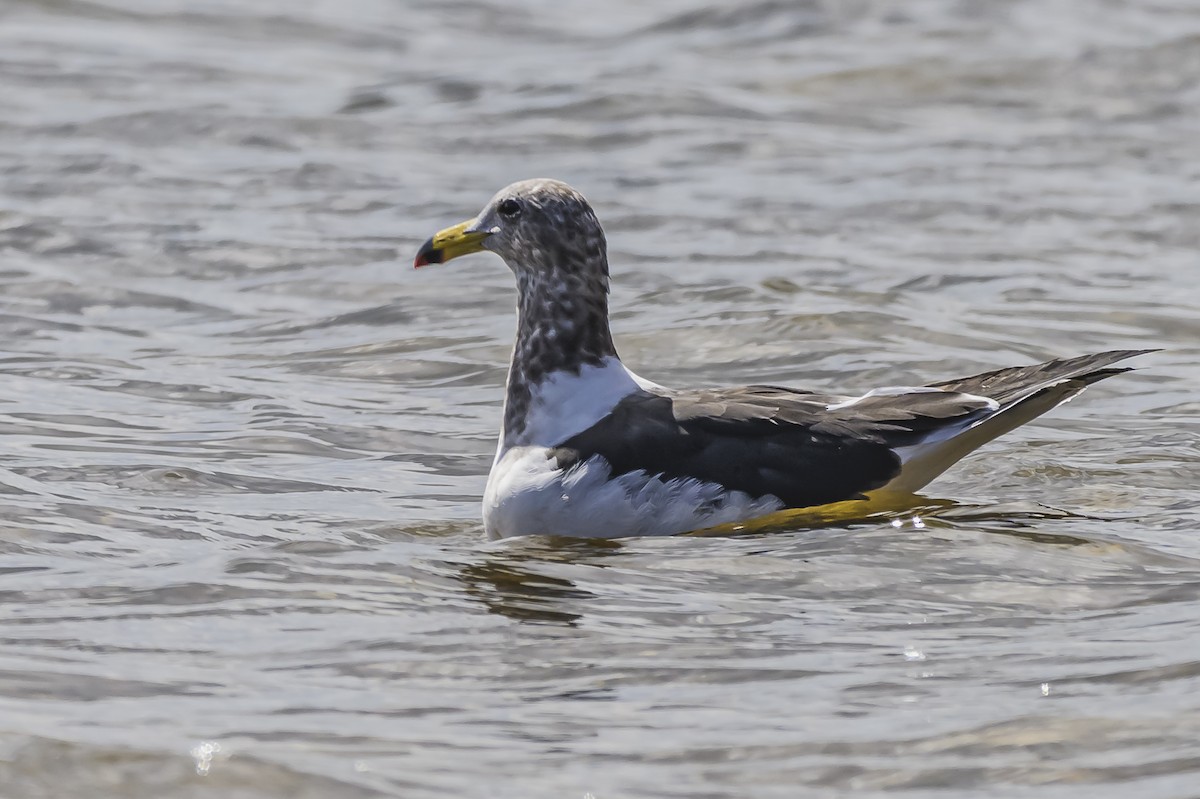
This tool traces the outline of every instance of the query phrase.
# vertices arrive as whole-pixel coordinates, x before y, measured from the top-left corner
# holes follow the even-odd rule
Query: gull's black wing
[[[613,476],[636,471],[667,478],[687,478],[716,483],[754,496],[775,495],[788,507],[804,507],[860,497],[864,492],[881,487],[898,474],[902,462],[893,448],[919,442],[939,430],[960,428],[995,411],[995,404],[979,397],[931,388],[896,389],[852,400],[773,386],[749,386],[741,388],[671,393],[636,392],[618,403],[609,415],[590,428],[566,440],[550,453],[562,469],[601,455],[610,464]]]

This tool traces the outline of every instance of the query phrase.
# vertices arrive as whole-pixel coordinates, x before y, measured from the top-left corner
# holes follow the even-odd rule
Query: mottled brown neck
[[[513,356],[508,377],[504,414],[504,440],[509,445],[520,440],[525,428],[533,389],[555,371],[578,374],[582,367],[601,363],[605,358],[616,356],[608,319],[608,283],[607,268],[605,264],[582,265],[578,268],[521,271],[517,273],[518,291],[518,326]]]

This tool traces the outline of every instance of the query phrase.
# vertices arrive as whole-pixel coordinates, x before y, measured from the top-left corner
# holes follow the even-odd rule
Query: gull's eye
[[[513,219],[519,216],[521,212],[521,205],[516,200],[509,198],[500,202],[497,209],[501,216],[509,219]]]

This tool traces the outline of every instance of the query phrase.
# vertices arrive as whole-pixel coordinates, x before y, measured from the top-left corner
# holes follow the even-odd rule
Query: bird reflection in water
[[[506,539],[476,562],[462,565],[457,574],[468,595],[481,602],[491,612],[519,622],[575,626],[598,595],[580,586],[568,575],[581,569],[607,569],[618,556],[638,554],[620,539],[589,539],[549,536]],[[749,537],[810,533],[816,535],[831,528],[860,528],[875,530],[882,524],[899,529],[911,526],[946,531],[964,529],[1023,539],[1039,545],[1074,547],[1103,545],[1107,542],[1052,532],[1046,524],[1055,520],[1087,518],[1101,523],[1104,519],[1083,516],[1039,504],[1003,505],[975,505],[943,499],[911,496],[904,498],[874,498],[870,513],[862,514],[860,504],[855,504],[858,514],[834,505],[803,511],[775,514],[752,523],[719,527],[690,533],[682,537]]]
[[[582,605],[597,596],[579,587],[570,578],[553,572],[564,570],[565,565],[607,568],[606,560],[621,552],[625,546],[618,540],[538,536],[507,541],[502,547],[486,554],[480,562],[463,565],[459,574],[468,594],[481,602],[492,612],[517,621],[572,626],[582,617]]]

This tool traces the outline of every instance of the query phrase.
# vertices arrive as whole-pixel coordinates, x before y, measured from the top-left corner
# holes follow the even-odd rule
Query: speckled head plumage
[[[483,248],[501,256],[518,277],[529,270],[549,277],[556,273],[584,276],[585,270],[607,278],[608,270],[605,235],[593,210],[583,195],[565,183],[550,179],[534,179],[515,183],[498,192],[476,218],[474,227],[490,233],[481,243]]]
[[[616,355],[609,327],[607,301],[609,282],[605,235],[595,213],[583,195],[562,181],[542,178],[516,182],[498,192],[475,218],[438,232],[423,245],[415,258],[415,267],[444,262],[472,252],[489,251],[498,254],[516,275],[518,290],[518,331],[509,375],[505,411],[505,435],[520,436],[532,388],[556,372],[578,373],[580,369]]]
[[[514,183],[497,192],[476,217],[441,231],[428,240],[416,256],[415,267],[444,262],[472,252],[486,250],[498,254],[518,276],[527,273],[562,273],[581,274],[587,271],[607,277],[606,241],[602,228],[591,206],[583,195],[565,183],[553,179],[539,178]]]

